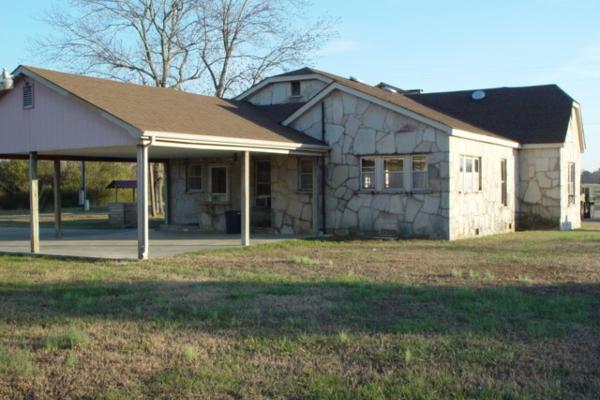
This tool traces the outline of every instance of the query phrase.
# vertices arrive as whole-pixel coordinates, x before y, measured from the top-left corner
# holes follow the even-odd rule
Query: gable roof
[[[277,78],[286,77],[292,77],[296,75],[307,75],[314,74],[321,75],[343,86],[360,92],[417,114],[428,119],[438,122],[450,128],[471,132],[505,140],[506,138],[480,127],[475,126],[462,120],[456,118],[422,104],[403,94],[389,92],[379,87],[375,87],[361,82],[345,78],[326,72],[310,68],[303,68],[298,70],[274,76]],[[328,87],[325,87],[322,92],[326,91]],[[320,95],[318,93],[315,97]]]
[[[315,145],[324,146],[322,142],[291,128],[283,126],[275,122],[259,108],[248,103],[221,99],[210,96],[204,96],[171,89],[144,86],[54,71],[28,66],[22,66],[17,69],[17,74],[22,73],[33,78],[48,82],[141,132],[163,132],[278,142],[282,143]]]
[[[525,87],[508,87],[483,89],[486,97],[478,101],[472,98],[472,90],[463,91],[417,94],[412,94],[408,97],[426,106],[447,114],[478,127],[482,128],[524,144],[543,143],[561,143],[565,141],[569,121],[571,117],[574,100],[556,85]]]

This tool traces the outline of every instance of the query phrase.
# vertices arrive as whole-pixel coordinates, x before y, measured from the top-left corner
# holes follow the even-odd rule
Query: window
[[[404,189],[404,181],[403,177],[404,171],[404,158],[393,157],[395,158],[384,158],[384,189]]]
[[[375,159],[369,158],[362,158],[361,161],[361,189],[376,189],[375,180],[375,170],[376,172],[375,163]]]
[[[428,176],[427,159],[426,155],[416,155],[412,157],[412,189],[428,189]]]
[[[568,163],[568,204],[571,205],[575,204],[576,182],[576,176],[575,163]]]
[[[295,81],[291,82],[291,96],[293,97],[297,97],[301,96],[301,83],[298,81]]]
[[[224,202],[228,201],[228,168],[225,166],[210,166],[210,197],[211,201],[216,202]]]
[[[313,159],[299,159],[299,166],[298,170],[299,174],[298,179],[299,191],[313,191]]]
[[[482,189],[482,182],[481,159],[480,157],[460,156],[460,192],[467,193],[481,191]]]
[[[25,109],[29,109],[33,108],[33,84],[29,82],[25,82],[23,86],[23,108]]]
[[[429,182],[427,162],[427,155],[423,154],[416,155],[406,155],[390,156],[368,157],[361,158],[360,163],[360,188],[363,190],[373,190],[384,191],[403,190],[407,191],[414,190],[423,190],[429,188]]]
[[[256,162],[256,175],[255,182],[256,180],[255,192],[255,205],[259,207],[263,207],[268,208],[271,206],[271,166],[270,161],[266,160],[261,160]]]
[[[198,191],[202,190],[202,166],[199,164],[191,164],[188,166],[187,181],[187,191]]]
[[[501,203],[504,207],[508,205],[508,198],[507,187],[508,189],[507,180],[507,160],[502,158],[501,163]]]

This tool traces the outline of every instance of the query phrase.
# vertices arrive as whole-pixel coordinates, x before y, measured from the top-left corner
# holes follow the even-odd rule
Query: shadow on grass
[[[224,281],[220,282],[142,282],[122,284],[68,284],[54,285],[0,284],[0,320],[35,324],[73,318],[151,322],[158,327],[178,329],[224,330],[241,335],[335,334],[343,330],[354,333],[416,333],[423,334],[446,333],[471,333],[490,336],[501,335],[542,338],[567,335],[577,332],[600,333],[600,284],[573,284],[560,286],[463,288],[440,286],[419,287],[382,284],[338,282],[278,283]]]

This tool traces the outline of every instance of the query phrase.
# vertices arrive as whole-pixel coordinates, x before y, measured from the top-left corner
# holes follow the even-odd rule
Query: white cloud
[[[323,48],[318,51],[318,56],[326,56],[343,54],[355,52],[361,49],[361,45],[360,42],[350,39],[334,39],[326,44]]]

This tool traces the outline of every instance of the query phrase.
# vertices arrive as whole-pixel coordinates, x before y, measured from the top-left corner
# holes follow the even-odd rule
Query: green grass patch
[[[58,330],[44,338],[42,342],[44,348],[51,351],[61,349],[63,350],[86,346],[90,341],[88,334],[82,330],[74,326],[71,326],[67,328]]]
[[[290,256],[286,261],[290,264],[305,265],[309,266],[314,265],[319,265],[320,261],[316,259],[311,258],[307,256]]]
[[[26,349],[10,349],[0,345],[0,374],[23,376],[30,376],[33,372],[33,366],[30,351]]]

